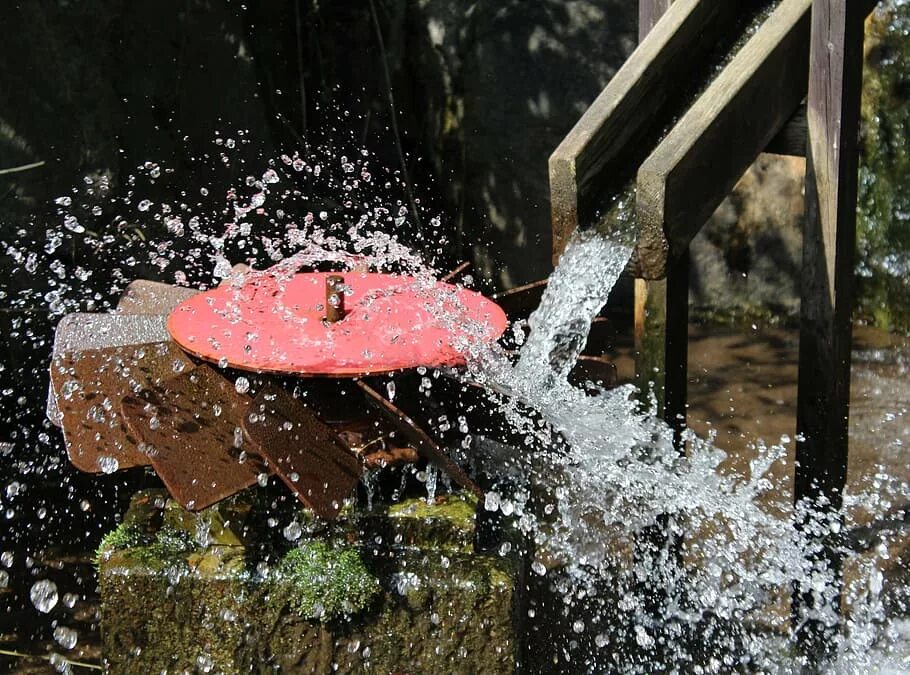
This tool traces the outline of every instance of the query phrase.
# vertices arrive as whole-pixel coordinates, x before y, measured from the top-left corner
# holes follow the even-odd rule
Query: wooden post
[[[851,0],[814,0],[812,7],[809,82],[807,109],[808,131],[806,193],[806,222],[804,235],[797,417],[798,434],[794,491],[795,502],[809,502],[833,513],[841,508],[847,467],[850,367],[858,157],[857,141],[862,77],[864,19],[868,8]],[[819,599],[807,589],[796,589],[792,611],[800,644],[810,659],[819,660],[829,655],[835,628],[807,617],[807,612],[820,609]],[[839,591],[842,562],[834,533],[821,538],[825,550],[813,560],[824,563],[836,577]],[[838,591],[833,609],[840,610]]]
[[[635,371],[636,384],[643,397],[648,397],[652,383],[658,406],[658,413],[674,430],[675,438],[678,444],[686,419],[688,303],[688,255],[684,256],[669,268],[665,279],[658,280],[636,279],[634,289],[634,325],[636,366]],[[639,0],[639,41],[643,40],[670,5],[672,0]]]

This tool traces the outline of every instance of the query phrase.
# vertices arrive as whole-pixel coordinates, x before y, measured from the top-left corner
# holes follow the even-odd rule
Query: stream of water
[[[607,389],[573,387],[567,378],[584,346],[593,319],[601,311],[630,256],[630,248],[596,233],[583,233],[572,239],[524,333],[520,325],[510,332],[521,345],[517,355],[469,338],[459,345],[469,361],[463,377],[486,388],[489,406],[506,421],[501,439],[464,431],[460,445],[479,455],[506,438],[513,448],[498,470],[509,479],[487,497],[484,507],[512,519],[534,547],[531,573],[562,599],[558,620],[569,626],[556,669],[598,672],[798,672],[803,665],[793,643],[787,599],[795,581],[817,595],[814,619],[833,623],[837,587],[829,570],[810,561],[820,532],[841,526],[840,520],[771,511],[761,500],[772,487],[767,470],[787,457],[785,444],[774,439],[759,449],[744,476],[718,470],[726,455],[710,441],[686,431],[687,454],[677,452],[670,429],[640,404],[630,385]],[[206,211],[208,194],[155,202],[142,195],[142,180],[154,184],[164,171],[157,164],[143,166],[125,195],[112,198],[103,178],[87,178],[84,185],[58,199],[60,223],[37,248],[8,241],[4,248],[23,274],[40,281],[9,300],[14,306],[43,305],[54,318],[69,310],[104,310],[129,280],[147,273],[197,287],[231,276],[231,263],[244,262],[282,274],[322,262],[410,273],[426,288],[438,272],[402,240],[409,236],[439,253],[446,247],[441,219],[429,217],[419,229],[410,220],[404,200],[387,196],[402,182],[393,172],[374,177],[367,152],[323,160],[284,155],[239,187],[226,189],[224,203]],[[847,611],[832,667],[845,672],[907,667],[901,623],[886,616],[881,600],[882,582],[874,559],[856,559],[855,577],[846,587]],[[66,259],[61,253],[73,242],[108,260],[107,277],[99,283],[88,259]],[[340,196],[320,209],[300,211],[298,202],[317,202],[312,185],[323,182]],[[22,478],[6,484],[4,501],[8,519],[15,517]],[[19,429],[12,442],[48,446],[47,431]],[[54,474],[56,464],[34,458],[20,460],[20,468]],[[850,504],[868,504],[872,512],[886,508],[880,495],[851,495]],[[215,160],[229,165],[231,140],[219,138]],[[39,610],[57,590],[38,586],[31,598]],[[158,224],[161,238],[146,237],[140,224],[144,218]],[[447,302],[440,323],[464,322]],[[907,488],[893,485],[894,502]],[[232,277],[239,290],[249,277]],[[798,530],[796,518],[812,525]],[[853,526],[848,513],[842,527]]]

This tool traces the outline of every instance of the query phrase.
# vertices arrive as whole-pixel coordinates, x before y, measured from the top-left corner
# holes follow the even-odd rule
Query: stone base
[[[514,672],[517,659],[515,630],[517,565],[510,559],[476,553],[467,545],[474,522],[462,517],[470,501],[451,495],[437,507],[417,501],[360,519],[351,515],[329,533],[320,525],[296,542],[303,552],[315,551],[306,567],[291,567],[285,554],[255,551],[241,543],[224,511],[191,515],[170,502],[156,513],[147,493],[137,496],[118,535],[108,537],[99,552],[103,652],[111,673],[194,672],[261,672],[504,673]],[[388,544],[370,535],[378,519],[387,521],[387,532],[400,532]],[[191,530],[212,542],[202,549],[173,532]],[[438,540],[445,522],[452,532],[451,545]],[[421,540],[420,530],[432,534],[428,541]],[[351,602],[338,597],[350,590]],[[371,531],[357,529],[360,521]]]

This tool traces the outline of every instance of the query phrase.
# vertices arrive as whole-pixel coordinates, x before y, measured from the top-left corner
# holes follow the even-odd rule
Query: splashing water
[[[772,488],[767,470],[787,457],[783,443],[760,448],[747,476],[719,471],[726,455],[710,442],[685,432],[686,455],[678,453],[671,430],[638,402],[633,387],[578,389],[567,380],[590,330],[631,254],[629,247],[592,232],[573,238],[528,324],[530,331],[517,357],[485,341],[483,325],[474,325],[453,296],[433,293],[436,269],[395,233],[409,227],[404,199],[390,199],[366,153],[351,153],[331,162],[310,157],[284,156],[246,178],[244,188],[227,188],[223,205],[207,210],[185,194],[175,202],[144,197],[132,182],[129,195],[111,206],[99,198],[110,190],[103,178],[57,200],[62,227],[50,231],[40,251],[8,243],[6,253],[29,275],[50,270],[48,289],[23,289],[15,303],[42,302],[55,315],[78,308],[99,309],[127,283],[150,267],[181,284],[203,285],[226,279],[238,292],[265,273],[284,280],[301,268],[327,263],[408,273],[434,306],[439,324],[463,326],[457,347],[468,361],[463,377],[486,388],[491,407],[506,421],[501,438],[470,437],[467,426],[459,423],[465,446],[481,455],[490,443],[505,442],[512,455],[496,469],[507,479],[486,497],[485,508],[508,516],[533,545],[532,573],[562,596],[560,611],[568,627],[563,656],[590,671],[655,671],[676,669],[700,672],[797,669],[786,600],[795,581],[817,592],[820,618],[830,620],[837,587],[830,572],[810,561],[822,533],[840,522],[794,511],[774,515],[761,501]],[[885,621],[880,580],[872,563],[860,563],[860,577],[869,583],[849,587],[848,631],[839,638],[838,669],[855,672],[902,641],[899,623]],[[106,286],[67,287],[66,279],[90,281],[88,265],[68,266],[55,256],[68,240],[79,240],[97,255],[104,251],[118,261]],[[162,240],[142,236],[132,217],[113,217],[107,229],[97,224],[111,208],[118,207],[150,216],[165,234]],[[49,613],[58,600],[52,582],[37,582],[31,596],[38,610]],[[337,201],[318,198],[314,185],[321,180],[342,195]],[[138,174],[153,182],[163,176],[160,165],[147,163]],[[234,273],[231,264],[239,259],[269,269]],[[231,145],[222,140],[217,161],[228,164]],[[299,538],[300,526],[294,523],[283,530],[288,540]],[[872,504],[873,496],[853,495],[850,504]],[[436,473],[427,475],[428,492],[437,490]],[[428,221],[435,232],[442,226],[439,218]],[[235,385],[244,392],[249,383],[241,377]],[[76,637],[61,633],[63,646]],[[440,237],[435,253],[446,247]]]
[[[499,402],[513,429],[524,435],[525,448],[511,475],[526,477],[510,495],[496,494],[497,502],[509,501],[520,516],[517,524],[537,543],[538,557],[531,570],[547,575],[546,558],[558,560],[555,585],[567,598],[573,633],[596,632],[593,655],[581,653],[584,664],[595,670],[616,668],[616,654],[625,655],[620,670],[635,672],[691,667],[697,672],[719,672],[740,668],[769,671],[799,669],[800,659],[793,654],[786,599],[796,581],[815,595],[811,618],[833,624],[838,587],[829,568],[810,561],[821,553],[820,539],[841,526],[836,514],[815,513],[806,505],[781,517],[761,506],[761,498],[773,488],[767,474],[772,465],[787,458],[785,445],[761,446],[747,476],[725,475],[718,468],[727,455],[689,430],[682,436],[689,449],[683,457],[674,446],[672,430],[653,415],[641,411],[630,386],[590,393],[571,385],[566,379],[586,340],[590,326],[628,260],[631,250],[595,234],[575,236],[550,280],[545,295],[530,321],[531,331],[514,367],[502,352],[491,349],[468,365],[472,378],[506,397]],[[895,631],[883,630],[880,574],[873,570],[869,587],[852,588],[848,634],[838,636],[838,670],[857,672],[870,662],[882,663],[895,646]],[[552,502],[539,513],[530,502],[529,495],[543,486]],[[873,497],[865,495],[855,501],[871,503]]]

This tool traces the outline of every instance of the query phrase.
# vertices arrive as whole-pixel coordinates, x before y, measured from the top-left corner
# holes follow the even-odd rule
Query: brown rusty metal
[[[161,316],[78,313],[72,313],[63,317],[58,324],[55,333],[52,360],[70,353],[93,349],[98,349],[169,341],[170,337],[166,328],[166,317]],[[56,402],[56,397],[52,379],[49,388],[46,413],[49,420],[60,427],[60,415]]]
[[[372,470],[376,470],[388,467],[398,466],[402,466],[416,463],[419,459],[419,453],[413,447],[407,446],[394,446],[385,444],[381,446],[367,446],[364,450],[362,457],[365,468]]]
[[[607,388],[615,387],[618,380],[616,366],[605,357],[597,356],[581,355],[569,375],[569,381],[576,386],[589,382]]]
[[[346,316],[345,303],[345,296],[343,291],[344,279],[343,275],[331,274],[326,277],[325,286],[326,284],[325,292],[326,296],[325,309],[326,313],[325,320],[332,323],[342,320]]]
[[[195,366],[176,345],[166,342],[124,346],[82,351],[57,356],[53,359],[50,371],[56,406],[61,412],[64,437],[70,461],[80,470],[95,473],[148,465],[150,460],[138,448],[137,438],[130,433],[121,416],[119,402],[123,396],[142,388],[152,387],[182,371],[191,369]]]
[[[361,462],[330,427],[324,424],[300,401],[279,386],[266,386],[256,396],[243,420],[244,429],[251,440],[259,446],[263,457],[286,485],[318,516],[328,519],[336,517],[344,501],[355,488],[362,474]]]
[[[356,380],[357,384],[366,396],[367,400],[371,402],[396,429],[410,445],[411,445],[425,458],[447,473],[457,484],[482,498],[486,493],[451,459],[442,450],[410,417],[362,380]]]
[[[249,409],[250,399],[236,391],[235,385],[207,366],[201,364],[196,369],[124,397],[121,404],[124,417],[130,430],[143,442],[154,469],[174,499],[189,510],[198,511],[256,483],[258,475],[265,471],[261,461],[259,447],[244,435],[242,426]]]
[[[375,470],[393,466],[399,466],[416,463],[419,459],[419,454],[413,447],[393,443],[394,430],[383,417],[380,421],[368,416],[356,423],[348,423],[341,429],[337,431],[339,439],[355,454],[360,458],[365,468]]]
[[[119,314],[140,315],[168,315],[178,304],[199,293],[196,289],[182,287],[154,281],[140,279],[130,283],[124,291],[118,302],[116,310]]]

